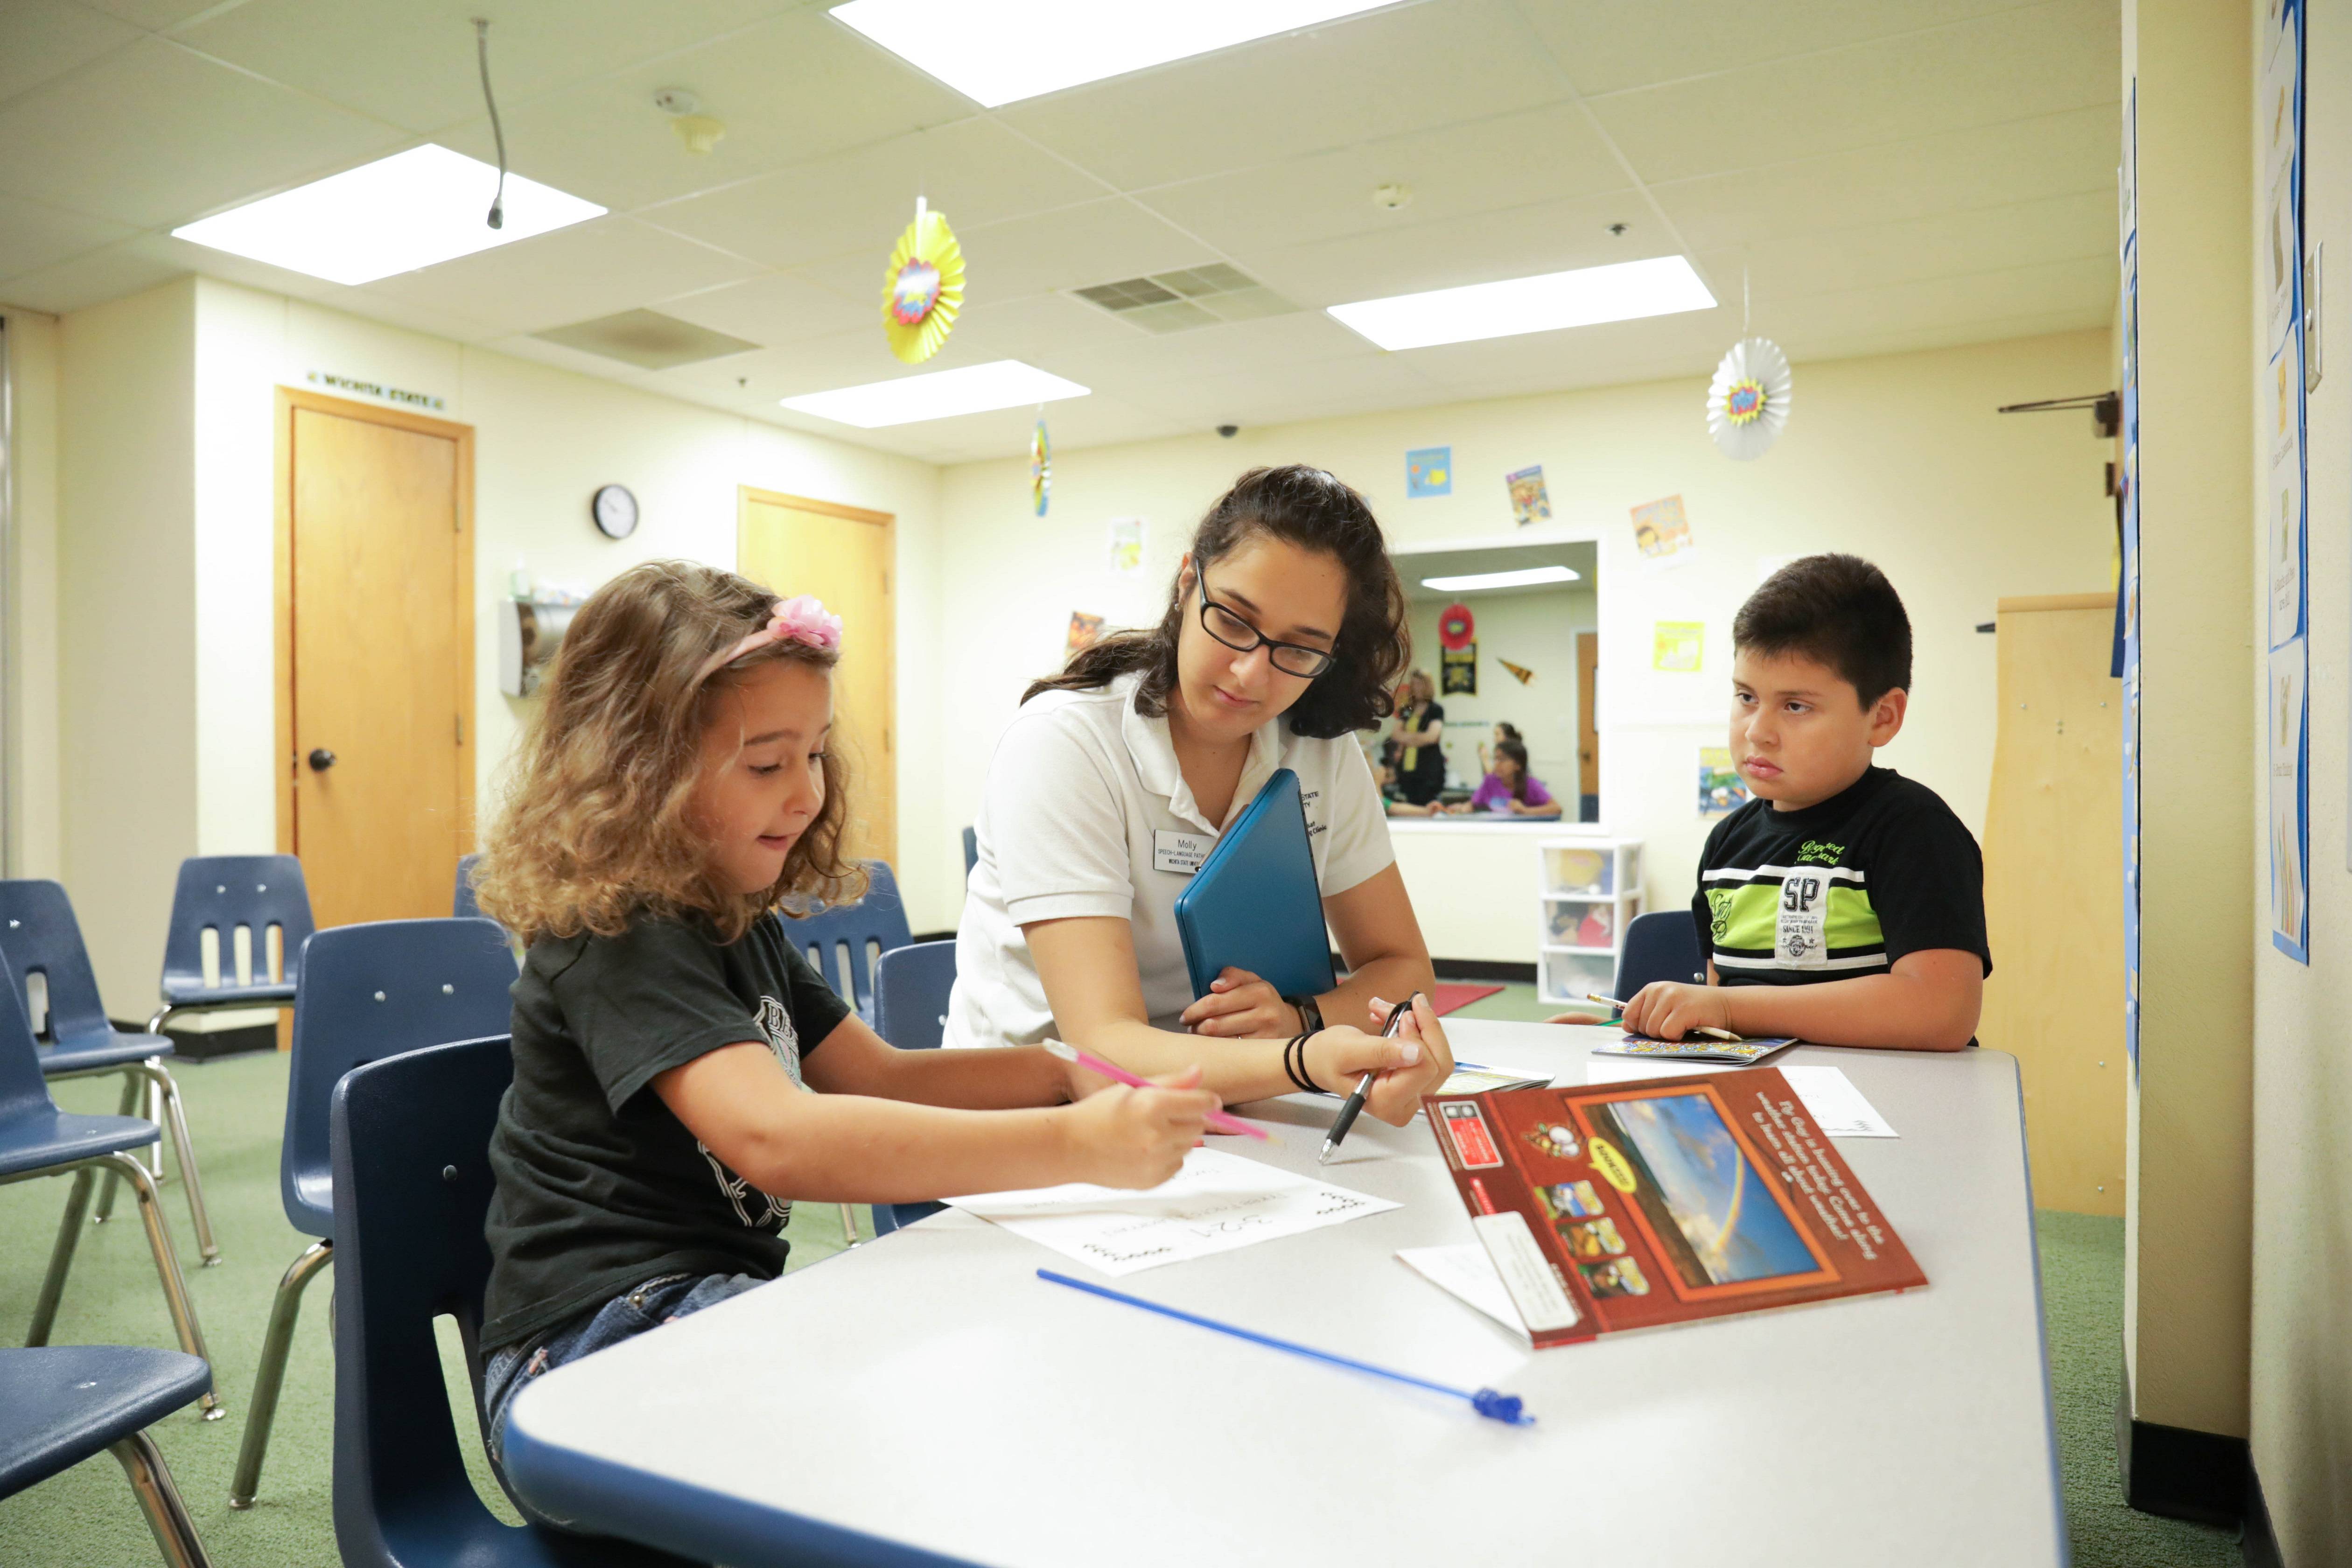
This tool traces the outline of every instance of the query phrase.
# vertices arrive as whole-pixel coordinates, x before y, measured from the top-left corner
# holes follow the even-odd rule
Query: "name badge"
[[[1153,862],[1155,869],[1184,876],[1195,875],[1217,842],[1215,835],[1160,830],[1155,832]]]
[[[1817,968],[1826,966],[1825,925],[1828,878],[1816,871],[1790,870],[1784,879],[1776,930],[1776,961],[1784,965],[1803,968]]]

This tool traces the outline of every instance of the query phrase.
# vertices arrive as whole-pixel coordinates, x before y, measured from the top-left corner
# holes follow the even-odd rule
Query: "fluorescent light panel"
[[[990,108],[1381,8],[1360,0],[1184,0],[1173,5],[1149,5],[1113,0],[856,0],[832,8],[832,16],[950,87]]]
[[[1328,307],[1330,315],[1385,350],[1398,350],[1481,340],[1712,308],[1717,303],[1685,258],[1679,255]]]
[[[1421,580],[1423,587],[1442,591],[1468,591],[1532,586],[1579,581],[1580,574],[1561,564],[1540,567],[1481,574],[1427,578]]]
[[[1000,361],[781,399],[783,407],[860,428],[877,428],[1087,395],[1091,389],[1015,360]]]
[[[426,144],[173,229],[176,237],[341,284],[357,285],[525,239],[601,216],[606,208],[509,172],[505,181],[502,227],[494,230],[485,222],[499,184],[495,167],[437,145]]]

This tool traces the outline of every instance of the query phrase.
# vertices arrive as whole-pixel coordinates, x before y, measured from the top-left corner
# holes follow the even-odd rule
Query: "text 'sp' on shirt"
[[[1727,816],[1710,835],[1703,857],[1693,909],[1720,983],[1726,985],[1813,984],[1885,973],[1907,952],[1944,949],[1974,952],[1991,973],[1983,908],[1981,852],[1971,834],[1934,791],[1889,769],[1874,767],[1840,795],[1803,810],[1778,811],[1766,800],[1752,801]]]

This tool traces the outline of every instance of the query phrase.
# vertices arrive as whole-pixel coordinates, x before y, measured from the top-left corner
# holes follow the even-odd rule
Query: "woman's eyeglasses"
[[[1263,646],[1269,649],[1269,660],[1276,669],[1297,678],[1311,679],[1325,672],[1336,659],[1333,651],[1269,638],[1239,615],[1210,599],[1203,582],[1201,586],[1200,617],[1204,630],[1217,642],[1235,651],[1246,653]]]

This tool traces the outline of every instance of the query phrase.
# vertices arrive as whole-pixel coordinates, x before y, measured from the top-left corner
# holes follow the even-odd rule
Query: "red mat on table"
[[[1501,992],[1505,987],[1498,984],[1440,983],[1435,984],[1431,999],[1433,1010],[1442,1017],[1471,1004]]]

